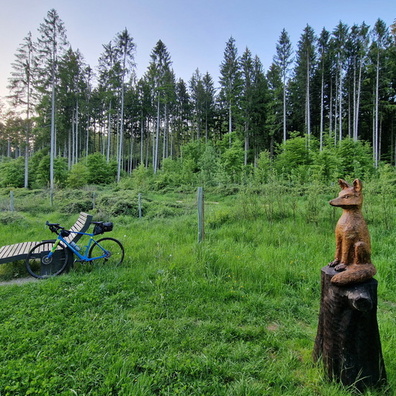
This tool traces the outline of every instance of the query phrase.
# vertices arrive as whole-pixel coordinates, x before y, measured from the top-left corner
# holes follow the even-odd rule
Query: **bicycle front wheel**
[[[68,252],[66,248],[58,244],[56,251],[49,258],[49,255],[56,241],[44,241],[33,247],[28,254],[25,264],[29,274],[36,278],[43,279],[61,274],[65,269],[68,263]]]
[[[95,241],[89,251],[89,258],[94,258],[96,263],[103,264],[109,264],[115,266],[120,265],[124,258],[124,249],[122,244],[117,240],[113,238],[102,238],[102,239]]]

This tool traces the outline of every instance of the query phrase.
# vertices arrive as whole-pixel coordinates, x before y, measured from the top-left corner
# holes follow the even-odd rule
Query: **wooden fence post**
[[[138,195],[138,217],[141,218],[142,216],[142,200],[141,202],[142,195],[140,192]]]
[[[14,192],[12,189],[10,192],[10,211],[14,212],[13,211],[15,210],[14,203]]]
[[[203,241],[204,239],[204,196],[203,189],[202,187],[198,187],[197,197],[198,211],[198,241],[199,243]]]

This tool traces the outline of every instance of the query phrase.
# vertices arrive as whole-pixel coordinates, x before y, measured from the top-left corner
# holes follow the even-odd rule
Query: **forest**
[[[50,10],[35,34],[29,32],[16,50],[9,83],[8,108],[0,107],[0,231],[3,246],[52,237],[44,222],[58,222],[68,229],[81,211],[94,215],[94,219],[115,222],[111,236],[121,240],[126,252],[122,267],[89,265],[76,261],[68,273],[44,281],[16,283],[27,275],[24,260],[0,265],[0,357],[3,369],[0,374],[0,395],[86,395],[347,396],[356,395],[356,384],[345,387],[326,378],[321,364],[313,364],[312,353],[317,328],[320,297],[320,269],[334,258],[334,228],[341,211],[327,203],[339,193],[336,178],[364,180],[364,210],[373,243],[373,262],[378,270],[378,321],[388,381],[383,389],[370,389],[363,394],[377,396],[394,393],[396,386],[395,316],[396,312],[395,234],[396,204],[396,21],[389,27],[380,19],[372,26],[339,24],[331,30],[314,31],[308,24],[294,47],[285,28],[280,34],[269,70],[247,48],[241,53],[233,36],[225,43],[223,60],[219,66],[219,81],[197,69],[186,82],[174,75],[171,55],[162,39],[152,48],[151,59],[141,79],[134,63],[137,45],[127,28],[109,38],[95,66],[86,64],[83,54],[67,41],[66,28],[56,10]],[[197,186],[205,188],[204,240],[197,231]]]
[[[143,76],[138,79],[134,62],[136,43],[126,27],[106,43],[95,68],[85,63],[83,54],[67,40],[66,27],[55,9],[50,9],[38,29],[36,38],[30,31],[16,51],[9,83],[9,110],[0,112],[0,185],[18,187],[69,185],[73,187],[87,183],[119,182],[122,176],[144,168],[152,174],[168,169],[188,169],[192,174],[199,170],[209,178],[209,173],[220,167],[231,181],[238,181],[258,167],[271,167],[292,172],[298,166],[314,165],[329,177],[351,175],[364,163],[365,169],[376,168],[382,163],[396,164],[395,114],[396,106],[396,21],[389,27],[379,18],[373,26],[364,24],[349,26],[341,22],[331,30],[316,32],[307,24],[294,48],[286,29],[281,30],[272,64],[265,71],[259,58],[247,48],[240,54],[235,39],[231,36],[225,44],[223,60],[219,66],[220,81],[215,82],[210,74],[194,70],[188,82],[178,78],[173,71],[171,56],[164,42],[158,40],[150,55],[151,60]],[[351,154],[359,160],[340,167],[342,156]]]

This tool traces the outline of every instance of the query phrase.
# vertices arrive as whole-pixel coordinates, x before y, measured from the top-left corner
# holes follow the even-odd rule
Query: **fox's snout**
[[[329,204],[332,206],[336,206],[334,207],[340,206],[342,202],[340,198],[338,197],[336,198],[335,198],[329,201]]]

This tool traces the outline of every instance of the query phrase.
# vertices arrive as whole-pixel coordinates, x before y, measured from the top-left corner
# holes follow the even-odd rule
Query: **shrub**
[[[16,159],[9,160],[0,164],[0,187],[14,187],[16,188],[24,186],[24,157],[19,157]]]
[[[279,148],[279,153],[275,161],[276,168],[279,174],[282,174],[289,177],[293,172],[295,177],[299,171],[300,167],[304,167],[303,168],[312,163],[311,152],[309,149],[307,137],[299,136],[296,131],[291,138],[281,144]]]
[[[270,180],[269,179],[272,169],[272,164],[270,156],[270,154],[268,151],[265,151],[261,152],[258,159],[256,168],[254,170],[254,178],[257,184],[258,183],[266,183]]]
[[[221,161],[222,165],[221,168],[226,177],[229,181],[234,183],[240,181],[241,173],[243,168],[244,158],[244,150],[243,152],[242,144],[239,140],[235,140],[230,148],[227,148],[221,156]]]
[[[45,154],[39,162],[36,174],[36,182],[41,186],[47,186],[50,182],[50,156]],[[65,187],[67,176],[67,164],[65,158],[57,157],[54,161],[54,180],[57,185],[61,187]]]
[[[98,210],[112,216],[127,215],[138,217],[138,206],[137,195],[129,191],[119,191],[112,194],[106,194],[100,197],[97,201],[96,205]],[[145,209],[143,204],[143,210]]]
[[[112,163],[107,163],[105,156],[100,153],[95,153],[87,156],[86,160],[86,164],[88,171],[88,184],[108,184],[114,181],[114,167]]]
[[[215,176],[217,172],[218,168],[218,160],[216,151],[212,144],[208,143],[205,148],[204,152],[199,160],[200,173],[199,178],[201,183],[205,186],[211,186],[215,185]]]
[[[15,212],[0,212],[0,223],[5,225],[14,224],[19,225],[17,226],[22,225],[27,223],[26,220],[23,215],[20,214]]]
[[[167,218],[174,217],[178,215],[182,215],[180,210],[182,206],[176,203],[152,202],[147,206],[147,210],[145,214],[145,217],[149,219],[156,218]]]
[[[369,144],[362,141],[355,141],[351,138],[346,138],[339,142],[337,149],[337,156],[339,160],[338,177],[342,177],[345,178],[350,175],[354,178],[359,178],[363,179],[374,172],[372,156],[372,152]]]
[[[90,176],[88,167],[87,167],[84,163],[80,162],[76,164],[74,164],[69,173],[66,183],[68,187],[73,188],[79,188],[84,186],[88,184],[89,176]]]
[[[80,200],[75,200],[69,201],[59,205],[59,208],[60,212],[68,214],[73,214],[83,212],[90,212],[93,208],[93,203],[92,199],[78,199]]]
[[[132,172],[132,184],[134,188],[140,192],[145,192],[145,191],[149,190],[152,185],[153,181],[153,171],[151,168],[147,167],[142,163]]]

